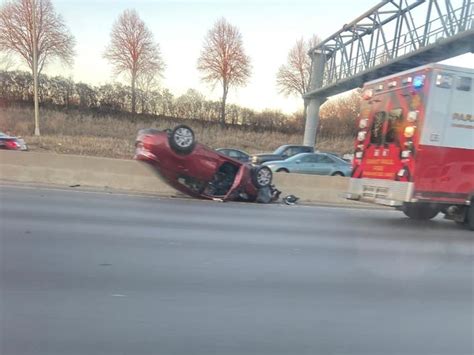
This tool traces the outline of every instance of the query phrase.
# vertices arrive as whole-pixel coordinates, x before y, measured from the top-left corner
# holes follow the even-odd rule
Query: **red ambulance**
[[[440,211],[448,218],[474,229],[474,70],[438,64],[430,64],[366,83],[363,87],[361,109],[358,121],[358,133],[356,138],[352,173],[347,198],[395,207],[401,210],[410,218],[424,220],[434,218]]]

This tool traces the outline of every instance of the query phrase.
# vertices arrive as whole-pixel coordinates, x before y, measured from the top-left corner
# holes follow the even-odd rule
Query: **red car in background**
[[[136,150],[134,159],[147,163],[171,186],[181,192],[193,197],[225,201],[230,200],[269,203],[278,199],[280,193],[272,184],[272,171],[267,167],[253,165],[236,160],[196,142],[194,132],[189,126],[180,125],[171,130],[160,131],[152,128],[140,130],[136,140]]]
[[[7,134],[0,131],[0,149],[11,150],[20,150],[24,151],[28,150],[28,148],[25,142],[22,138],[18,137],[11,136]]]

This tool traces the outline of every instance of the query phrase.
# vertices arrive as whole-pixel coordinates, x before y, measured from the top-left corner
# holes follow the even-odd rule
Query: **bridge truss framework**
[[[365,82],[432,62],[436,62],[469,52],[474,52],[474,0],[384,0],[320,43],[309,51],[312,63],[309,91],[303,96],[308,102],[304,140],[305,145],[314,145],[319,118],[319,109],[328,97],[361,86]]]

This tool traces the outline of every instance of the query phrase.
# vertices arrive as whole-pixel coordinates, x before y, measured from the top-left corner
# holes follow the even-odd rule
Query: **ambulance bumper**
[[[346,195],[347,199],[374,203],[393,207],[402,206],[404,202],[413,202],[412,198],[414,189],[414,184],[411,182],[403,182],[379,179],[359,179],[351,178],[348,191]]]

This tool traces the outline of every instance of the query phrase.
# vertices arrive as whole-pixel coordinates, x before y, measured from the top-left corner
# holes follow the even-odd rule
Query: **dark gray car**
[[[272,153],[266,153],[253,155],[251,159],[251,163],[256,164],[261,164],[268,161],[272,161],[283,160],[293,156],[297,154],[304,153],[310,153],[314,152],[314,147],[301,145],[292,145],[286,144],[288,145],[283,145],[279,147]]]
[[[231,148],[220,148],[216,149],[216,151],[227,156],[240,161],[243,162],[249,162],[250,160],[250,155],[245,152],[237,149]]]

